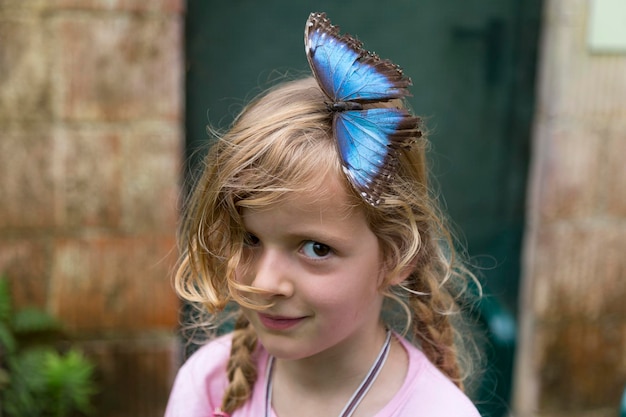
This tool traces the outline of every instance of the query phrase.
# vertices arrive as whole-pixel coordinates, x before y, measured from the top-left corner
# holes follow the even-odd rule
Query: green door
[[[484,416],[504,416],[509,400],[517,305],[521,240],[524,223],[525,184],[528,161],[530,123],[533,110],[534,70],[541,0],[400,0],[320,1],[236,0],[224,1],[188,0],[186,39],[187,65],[187,151],[192,168],[198,156],[197,150],[207,145],[206,124],[225,129],[246,100],[286,74],[297,75],[309,71],[304,52],[303,36],[304,24],[310,11],[323,11],[346,32],[357,34],[367,48],[400,65],[413,81],[411,103],[415,113],[425,118],[432,144],[432,171],[440,186],[442,199],[472,260],[480,267],[487,296],[475,313],[488,332],[489,342],[486,371],[479,379],[479,387],[473,394]]]

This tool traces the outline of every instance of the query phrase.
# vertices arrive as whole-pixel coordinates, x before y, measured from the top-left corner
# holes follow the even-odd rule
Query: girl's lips
[[[287,330],[292,328],[296,326],[302,322],[306,317],[300,317],[294,318],[290,317],[276,316],[258,313],[259,320],[267,329],[272,330]]]

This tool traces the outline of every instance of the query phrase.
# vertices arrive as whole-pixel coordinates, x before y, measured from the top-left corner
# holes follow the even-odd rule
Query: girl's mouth
[[[289,317],[277,316],[260,313],[258,313],[259,320],[263,326],[270,330],[287,330],[297,326],[303,321],[304,321],[306,317]]]

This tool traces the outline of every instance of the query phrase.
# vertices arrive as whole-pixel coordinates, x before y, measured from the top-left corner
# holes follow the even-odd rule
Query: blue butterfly
[[[403,74],[400,68],[388,60],[382,60],[376,55],[362,48],[362,43],[347,34],[340,36],[338,27],[332,25],[324,13],[312,13],[307,21],[305,29],[305,48],[309,64],[318,83],[329,100],[328,106],[334,112],[333,129],[344,171],[352,185],[367,202],[375,206],[383,201],[381,195],[385,192],[387,185],[393,178],[397,163],[397,152],[399,148],[408,146],[422,135],[418,129],[419,119],[403,109],[386,106],[369,106],[365,110],[363,105],[389,101],[410,95],[408,88],[412,81]]]

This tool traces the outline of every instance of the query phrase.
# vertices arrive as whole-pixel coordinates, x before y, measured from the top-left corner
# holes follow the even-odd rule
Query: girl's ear
[[[412,262],[403,268],[394,276],[390,278],[389,285],[395,286],[400,284],[406,280],[414,271],[416,267],[416,262]]]
[[[414,260],[399,270],[389,267],[388,265],[383,268],[383,275],[381,284],[385,288],[395,286],[400,284],[406,280],[414,271],[417,265],[417,261]]]

